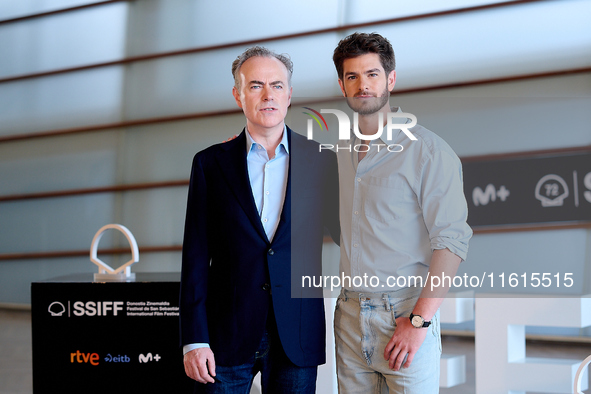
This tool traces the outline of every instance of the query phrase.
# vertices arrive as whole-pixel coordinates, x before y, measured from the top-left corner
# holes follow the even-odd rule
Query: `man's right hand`
[[[215,362],[213,353],[209,347],[204,347],[191,350],[184,355],[184,365],[187,376],[201,383],[215,383],[213,377],[216,376],[215,371]]]

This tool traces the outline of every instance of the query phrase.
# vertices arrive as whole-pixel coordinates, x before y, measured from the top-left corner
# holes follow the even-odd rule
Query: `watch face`
[[[423,320],[421,316],[417,315],[414,315],[412,321],[411,321],[413,326],[417,328],[419,328],[423,326]]]

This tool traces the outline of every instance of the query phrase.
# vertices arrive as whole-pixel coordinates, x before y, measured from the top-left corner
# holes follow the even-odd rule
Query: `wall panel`
[[[5,19],[21,17],[33,14],[55,11],[61,9],[96,3],[96,0],[20,0],[18,1],[4,1],[0,2],[0,16]]]
[[[335,0],[324,2],[211,2],[180,0],[137,0],[0,25],[0,78],[121,59],[133,56],[271,38],[284,35],[491,3],[487,0],[403,2]],[[397,56],[397,90],[591,67],[591,32],[587,26],[591,13],[591,2],[577,0],[530,2],[522,5],[420,19],[262,42],[273,50],[289,53],[294,62],[294,103],[303,98],[328,98],[341,96],[331,56],[337,41],[354,30],[377,31],[392,40]],[[166,116],[235,110],[230,64],[244,48],[239,45],[227,48],[2,83],[0,87],[0,136]],[[238,133],[246,123],[240,114],[235,114],[0,144],[0,195],[4,195],[149,182],[187,180],[194,153]],[[395,94],[391,102],[418,116],[420,122],[442,136],[461,156],[587,145],[591,144],[589,105],[591,74],[582,74],[407,95]],[[187,187],[172,187],[160,189],[17,201],[0,203],[0,253],[87,249],[95,232],[107,222],[118,222],[131,228],[141,246],[179,245],[182,238]],[[526,264],[550,270],[560,258],[572,272],[588,273],[591,265],[589,229],[474,236],[466,270],[494,263],[507,271],[514,264]],[[97,271],[87,258],[0,261],[0,302],[28,303],[28,283],[64,273]],[[83,0],[35,1],[0,3],[0,19],[80,4]],[[180,271],[180,252],[143,253],[137,271]],[[120,246],[122,242],[115,236],[106,236],[100,247]],[[109,257],[115,264],[125,258]]]
[[[124,56],[125,44],[125,31],[128,5],[124,2],[98,7],[12,23],[0,25],[0,45],[3,49],[3,60],[0,64],[0,78],[56,69],[72,67],[119,59]],[[16,42],[20,45],[10,45]]]
[[[116,122],[121,120],[122,104],[121,94],[123,87],[123,69],[119,66],[89,70],[43,78],[9,82],[1,85],[0,96],[0,135],[11,135],[88,125]]]

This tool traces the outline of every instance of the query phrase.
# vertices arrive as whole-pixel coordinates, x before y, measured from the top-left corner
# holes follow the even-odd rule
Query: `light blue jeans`
[[[425,340],[416,354],[409,369],[403,367],[398,371],[391,370],[383,356],[384,350],[396,328],[395,319],[401,316],[408,317],[412,311],[420,294],[421,288],[409,288],[391,292],[375,293],[358,293],[343,289],[337,300],[334,321],[337,371],[339,394],[355,393],[372,394],[388,393],[393,394],[430,394],[439,392],[441,344],[439,317],[439,311],[434,315]]]

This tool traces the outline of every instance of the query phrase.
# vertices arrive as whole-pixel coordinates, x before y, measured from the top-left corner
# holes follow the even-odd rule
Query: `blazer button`
[[[269,249],[268,252],[269,255],[274,255],[275,251],[274,253],[273,249]]]
[[[266,291],[270,290],[271,287],[270,284],[266,283],[262,286],[262,290]]]

